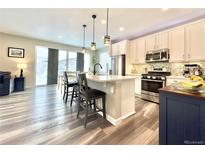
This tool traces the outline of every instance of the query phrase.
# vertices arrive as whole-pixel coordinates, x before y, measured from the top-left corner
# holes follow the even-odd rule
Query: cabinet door
[[[197,23],[187,26],[186,33],[187,31],[187,43],[188,55],[187,53],[188,60],[205,60],[205,24],[204,22],[201,22]]]
[[[165,32],[161,32],[157,34],[156,39],[156,49],[159,49],[168,48],[168,42],[169,38],[168,37],[168,33],[166,30]]]
[[[136,48],[136,40],[132,40],[131,42],[130,40],[130,46],[129,51],[130,49],[129,53],[130,63],[132,64],[136,64],[138,60],[136,56],[136,51],[137,53]]]
[[[112,56],[114,56],[118,55],[118,43],[114,43],[116,44],[112,44]]]
[[[136,52],[137,62],[140,63],[145,63],[145,51],[146,53],[145,48],[145,39],[143,38],[139,39],[137,39],[136,42]]]
[[[155,50],[156,42],[156,35],[152,35],[147,37],[146,38],[146,51],[148,51]]]
[[[128,42],[129,41],[125,40],[118,43],[119,50],[119,54],[126,54],[127,52],[128,46]]]
[[[170,61],[173,62],[177,62],[184,61],[185,59],[185,28],[183,27],[175,29],[174,29],[169,32],[169,41],[170,57]]]

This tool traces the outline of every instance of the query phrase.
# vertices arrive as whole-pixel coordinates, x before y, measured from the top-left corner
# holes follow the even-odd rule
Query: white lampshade
[[[18,69],[23,69],[27,68],[27,64],[23,63],[18,63],[17,66]]]

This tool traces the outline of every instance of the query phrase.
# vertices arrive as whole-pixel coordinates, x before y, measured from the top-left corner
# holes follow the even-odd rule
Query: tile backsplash
[[[176,76],[181,76],[183,75],[184,65],[187,64],[198,64],[202,67],[204,71],[203,71],[205,74],[205,62],[185,62],[181,63],[155,63],[139,64],[131,65],[131,73],[136,74],[148,73],[146,72],[149,71],[153,70],[153,68],[165,68],[166,70],[171,72],[171,75]]]

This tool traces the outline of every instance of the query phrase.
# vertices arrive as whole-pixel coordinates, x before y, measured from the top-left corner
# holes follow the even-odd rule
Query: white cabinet
[[[138,96],[142,95],[141,94],[141,76],[137,76],[135,80],[135,94]]]
[[[136,48],[137,50],[136,45],[136,40],[131,40],[133,41],[130,41],[129,53],[128,57],[129,55],[129,60],[131,64],[136,64],[137,62],[137,57],[136,52],[137,54]]]
[[[205,60],[205,22],[203,21],[204,22],[200,22],[188,25],[186,28],[186,32],[187,36],[186,39],[187,43],[187,59],[188,61],[195,60]]]
[[[168,31],[163,31],[165,32],[161,32],[157,34],[156,39],[156,49],[159,49],[168,48],[168,44],[169,40],[168,35]]]
[[[170,57],[170,62],[178,62],[187,60],[185,58],[185,27],[179,27],[181,28],[176,28],[170,31],[169,34],[169,41]]]
[[[145,63],[145,55],[146,51],[145,50],[145,39],[143,38],[139,38],[141,39],[137,39],[136,42],[136,50],[137,54],[136,52],[137,59],[137,63]]]
[[[156,35],[151,35],[147,37],[146,38],[146,51],[148,51],[155,50],[156,46]]]
[[[116,43],[112,44],[111,51],[111,55],[114,56],[118,55],[127,54],[128,48],[128,40],[126,40]]]
[[[119,47],[119,53],[122,54],[126,54],[128,49],[128,45],[129,45],[127,40],[123,40],[125,41],[122,41],[118,43]]]
[[[113,44],[112,43],[111,51],[111,55],[114,56],[119,55],[119,49],[117,48],[119,48],[117,43]]]
[[[164,32],[157,33],[146,37],[146,51],[156,50],[166,48],[168,48],[168,39],[169,41],[168,35],[168,31],[164,31]]]
[[[139,38],[141,39],[138,39],[130,41],[129,55],[130,59],[130,63],[134,64],[145,63],[145,39],[143,38]]]

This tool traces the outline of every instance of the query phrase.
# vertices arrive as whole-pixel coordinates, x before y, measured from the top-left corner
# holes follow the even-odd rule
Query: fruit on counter
[[[194,75],[193,74],[190,78],[190,80],[197,81],[204,81],[202,77]]]
[[[195,88],[203,86],[204,85],[200,82],[193,82],[187,81],[183,81],[182,84],[184,88]]]
[[[193,76],[190,77],[190,80],[186,80],[182,82],[182,86],[185,88],[193,88],[191,89],[196,88],[205,88],[205,81],[203,80],[204,79],[198,76],[193,75]]]

